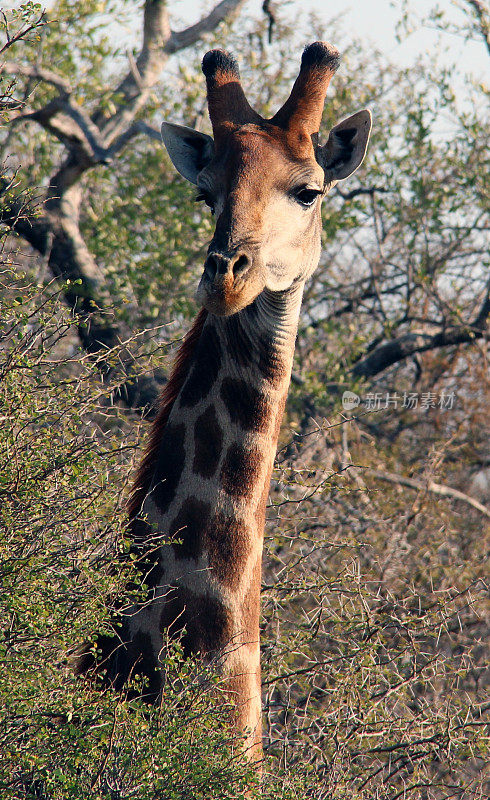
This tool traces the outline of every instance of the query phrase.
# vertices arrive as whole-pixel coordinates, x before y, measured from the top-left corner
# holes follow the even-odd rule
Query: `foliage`
[[[98,366],[79,353],[71,334],[72,322],[59,300],[59,289],[38,290],[3,268],[1,313],[2,371],[0,387],[1,518],[2,528],[1,561],[2,610],[0,700],[2,762],[0,781],[2,797],[80,798],[125,796],[178,798],[205,797],[216,789],[221,797],[234,797],[251,770],[234,758],[225,725],[226,709],[212,690],[215,679],[189,662],[183,662],[178,647],[170,648],[163,659],[166,673],[165,694],[159,709],[149,709],[135,700],[121,698],[75,677],[73,656],[82,644],[99,632],[110,630],[110,604],[134,578],[131,560],[123,557],[128,547],[122,498],[134,448],[134,436],[114,409],[108,407],[96,378]],[[119,569],[113,568],[119,552]]]

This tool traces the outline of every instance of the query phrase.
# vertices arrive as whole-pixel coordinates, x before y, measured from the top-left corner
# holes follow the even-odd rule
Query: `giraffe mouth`
[[[218,316],[231,316],[252,303],[265,287],[265,282],[259,275],[251,276],[247,275],[247,281],[239,278],[234,279],[232,275],[219,276],[211,281],[205,271],[201,278],[196,294],[196,300],[209,312]]]

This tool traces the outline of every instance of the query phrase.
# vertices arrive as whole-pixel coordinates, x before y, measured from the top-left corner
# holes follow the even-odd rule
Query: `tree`
[[[71,281],[64,297],[77,318],[80,340],[85,350],[92,352],[115,346],[123,338],[119,325],[95,314],[95,308],[103,311],[107,301],[95,261],[80,227],[80,213],[83,195],[83,178],[91,170],[102,164],[112,164],[135,137],[143,135],[160,141],[159,132],[138,119],[139,112],[148,105],[150,94],[170,56],[195,44],[239,9],[244,0],[223,0],[196,24],[180,31],[171,30],[167,3],[162,0],[148,0],[144,6],[141,47],[137,58],[128,55],[129,66],[125,77],[110,91],[97,84],[101,77],[92,70],[86,87],[73,87],[68,77],[43,66],[44,61],[50,61],[62,44],[63,23],[50,25],[43,59],[35,58],[36,66],[9,61],[3,64],[3,72],[44,84],[32,111],[26,105],[11,124],[28,121],[37,123],[63,146],[63,154],[51,173],[42,204],[42,214],[18,215],[20,198],[9,198],[0,218],[45,258],[53,276]],[[86,36],[85,20],[101,4],[61,2],[52,9],[53,19],[59,13],[61,19],[68,16],[71,23],[70,36]],[[155,401],[158,388],[154,380],[140,377],[124,385],[124,393],[129,403],[135,401],[143,407]],[[81,43],[77,55],[83,60],[94,57],[95,64],[110,53],[105,42],[98,43],[94,29],[89,34],[90,45]],[[132,356],[126,352],[122,360],[125,372],[132,374]],[[77,56],[65,53],[65,67],[69,75]]]

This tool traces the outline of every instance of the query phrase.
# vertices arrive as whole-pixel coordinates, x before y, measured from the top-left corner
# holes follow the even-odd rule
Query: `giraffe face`
[[[338,52],[329,45],[316,43],[305,50],[300,73],[286,104],[269,122],[261,118],[248,104],[239,83],[238,69],[233,59],[221,51],[210,51],[203,60],[203,69],[207,77],[209,110],[215,138],[172,123],[162,123],[162,136],[172,161],[180,173],[198,187],[198,197],[208,205],[217,219],[197,293],[198,301],[210,312],[222,316],[232,315],[250,304],[264,291],[281,292],[308,278],[317,266],[320,254],[321,230],[320,208],[322,199],[330,188],[356,170],[365,155],[371,124],[371,116],[368,110],[359,112],[333,128],[324,147],[318,146],[317,136],[326,89],[338,62]]]
[[[210,244],[197,294],[199,301],[212,313],[223,315],[233,314],[252,302],[266,288],[271,291],[282,291],[311,274],[319,260],[321,227],[320,206],[324,191],[324,171],[316,159],[311,139],[296,140],[269,126],[246,124],[230,131],[211,161],[197,176],[198,193],[212,209],[216,218],[216,229]]]

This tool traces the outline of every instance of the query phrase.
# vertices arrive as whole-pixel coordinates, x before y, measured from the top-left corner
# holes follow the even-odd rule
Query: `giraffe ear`
[[[364,109],[344,120],[334,127],[330,132],[327,143],[322,147],[317,147],[317,159],[324,170],[326,183],[341,180],[352,174],[361,164],[365,155],[371,129],[371,115],[370,110]]]
[[[213,157],[214,153],[214,142],[211,137],[189,127],[163,121],[161,128],[162,139],[174,166],[181,175],[193,184],[197,185],[197,176]]]

